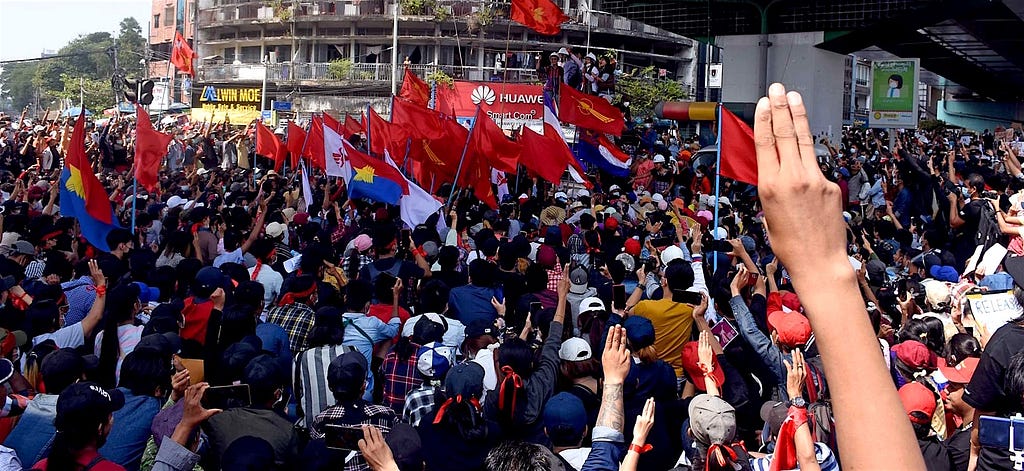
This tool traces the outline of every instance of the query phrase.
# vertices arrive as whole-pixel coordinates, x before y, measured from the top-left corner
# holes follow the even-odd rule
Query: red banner
[[[474,118],[478,104],[502,128],[509,129],[526,125],[535,130],[541,130],[543,115],[543,90],[541,85],[482,82],[456,81],[453,87],[438,85],[437,90],[438,102],[436,110],[446,113],[453,113],[462,122],[470,121]]]

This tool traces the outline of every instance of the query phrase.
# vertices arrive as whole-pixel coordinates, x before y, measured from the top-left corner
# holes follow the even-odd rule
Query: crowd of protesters
[[[300,181],[267,170],[247,131],[209,123],[177,124],[156,192],[131,189],[133,126],[129,118],[88,126],[86,151],[123,226],[105,238],[110,252],[98,251],[60,211],[59,172],[70,141],[71,123],[0,115],[0,225],[0,398],[0,469],[81,470],[301,469],[390,470],[627,470],[926,469],[935,470],[1014,469],[1010,443],[993,443],[978,431],[988,419],[1024,412],[1024,217],[1024,175],[1017,153],[1020,134],[951,130],[882,132],[848,129],[823,158],[814,152],[802,101],[776,83],[758,105],[755,123],[759,185],[724,180],[717,199],[710,184],[716,169],[692,164],[697,142],[650,131],[637,147],[628,179],[593,173],[594,189],[557,187],[528,179],[493,210],[459,191],[452,205],[417,227],[403,227],[399,207],[345,198],[344,181],[313,176],[313,205],[305,206]],[[998,325],[971,310],[970,296],[1007,292],[1018,312]],[[606,67],[601,58],[584,57],[579,86],[603,96]],[[577,65],[571,53],[556,62]]]

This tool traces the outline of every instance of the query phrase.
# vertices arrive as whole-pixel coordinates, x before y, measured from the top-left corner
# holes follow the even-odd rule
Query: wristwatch
[[[802,397],[795,397],[790,400],[790,406],[793,407],[802,408],[806,408],[807,406],[807,401]]]

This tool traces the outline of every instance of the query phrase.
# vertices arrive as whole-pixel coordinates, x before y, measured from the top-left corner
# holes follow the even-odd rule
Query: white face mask
[[[695,176],[698,178],[699,178],[703,177],[703,173],[698,171],[699,172],[695,172]]]

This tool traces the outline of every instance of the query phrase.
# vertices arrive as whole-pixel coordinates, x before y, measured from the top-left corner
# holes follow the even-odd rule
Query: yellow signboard
[[[245,124],[261,117],[261,89],[256,87],[234,87],[207,85],[202,87],[202,92],[193,94],[191,118],[195,121],[222,121],[226,115],[232,123]]]

